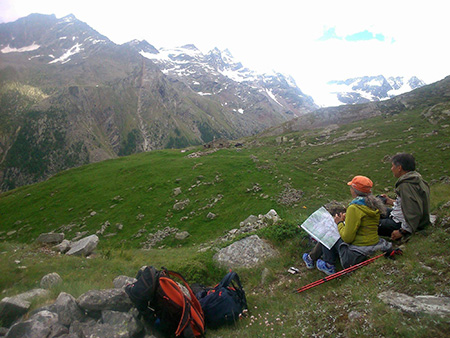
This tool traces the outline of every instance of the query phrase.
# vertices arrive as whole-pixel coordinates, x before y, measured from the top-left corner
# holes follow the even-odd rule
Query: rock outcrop
[[[0,314],[3,324],[9,328],[2,328],[2,332],[6,332],[5,338],[39,338],[43,337],[50,338],[58,337],[65,338],[95,337],[100,338],[106,337],[110,338],[153,337],[152,332],[144,332],[144,326],[138,318],[138,312],[133,306],[123,287],[127,280],[131,282],[136,279],[125,276],[120,276],[114,280],[121,286],[113,289],[97,290],[92,290],[85,293],[76,299],[68,293],[61,292],[54,303],[40,308],[25,316],[29,310],[31,301],[37,297],[48,296],[48,290],[38,289],[12,297],[3,298],[0,303]],[[23,316],[24,320],[19,319]]]
[[[252,235],[234,243],[216,253],[213,258],[217,263],[224,266],[233,268],[244,267],[248,268],[253,267],[261,263],[268,258],[277,256],[278,252],[269,244],[261,239],[256,235]]]

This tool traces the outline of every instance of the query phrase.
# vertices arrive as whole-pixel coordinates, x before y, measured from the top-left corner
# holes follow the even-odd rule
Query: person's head
[[[415,161],[414,157],[410,154],[406,153],[398,153],[391,158],[391,164],[392,162],[391,170],[394,176],[398,178],[410,171],[414,171],[416,167]]]
[[[364,197],[365,205],[371,209],[375,210],[379,210],[382,215],[386,215],[386,209],[385,205],[381,201],[381,200],[375,197],[372,193],[373,182],[367,177],[358,175],[354,177],[351,182],[346,183],[350,186],[350,190],[353,197]]]
[[[370,194],[371,194],[371,190],[373,186],[373,182],[367,177],[359,175],[354,177],[351,181],[347,183],[350,187],[352,194],[352,195],[359,196],[366,196]]]

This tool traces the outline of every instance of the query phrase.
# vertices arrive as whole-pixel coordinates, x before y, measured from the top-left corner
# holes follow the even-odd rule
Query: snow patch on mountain
[[[9,44],[7,46],[0,50],[3,54],[14,52],[27,52],[36,50],[42,47],[34,42],[31,45],[22,47],[20,48],[11,48]]]
[[[54,64],[52,63],[60,62],[63,64],[68,62],[71,60],[70,57],[82,51],[83,49],[81,44],[77,43],[63,54],[62,56],[54,60],[49,62],[49,64]]]
[[[278,104],[283,107],[283,106],[276,98],[272,91],[272,90],[266,88],[265,90],[267,94],[268,94],[270,98]]]

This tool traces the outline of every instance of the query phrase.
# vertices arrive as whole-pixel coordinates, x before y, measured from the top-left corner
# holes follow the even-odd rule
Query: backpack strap
[[[233,271],[230,271],[214,289],[218,289],[222,287],[228,288],[230,287],[235,290],[241,302],[242,307],[247,310],[247,303],[245,293],[241,284],[240,279],[237,273]]]

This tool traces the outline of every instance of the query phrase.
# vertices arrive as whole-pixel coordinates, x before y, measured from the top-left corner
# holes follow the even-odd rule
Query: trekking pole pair
[[[345,269],[344,269],[326,277],[318,280],[293,291],[296,293],[300,293],[331,280],[339,277],[348,273],[356,270],[362,267],[371,263],[377,259],[383,256],[387,258],[394,259],[394,255],[402,255],[402,249],[397,248],[369,259]]]

